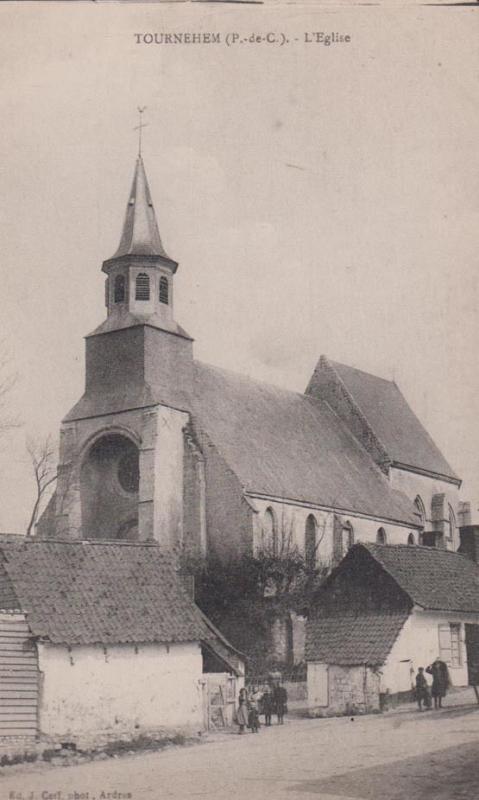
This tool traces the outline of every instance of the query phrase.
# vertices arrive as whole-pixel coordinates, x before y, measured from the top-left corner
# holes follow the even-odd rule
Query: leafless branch
[[[27,441],[27,449],[30,459],[36,487],[36,495],[29,522],[26,533],[27,536],[31,536],[34,531],[34,527],[38,517],[41,505],[47,490],[57,478],[56,469],[56,448],[51,437],[49,436],[43,440],[35,439],[30,437]]]

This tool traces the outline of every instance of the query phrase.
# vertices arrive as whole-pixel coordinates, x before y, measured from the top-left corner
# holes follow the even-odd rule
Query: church
[[[457,549],[460,480],[408,404],[395,383],[321,356],[303,394],[269,385],[195,360],[192,338],[174,317],[175,277],[179,264],[167,253],[160,232],[141,154],[136,162],[118,249],[104,264],[106,320],[86,336],[86,377],[84,394],[62,421],[57,488],[36,529],[42,539],[156,542],[166,551],[181,551],[226,562],[267,550],[278,555],[286,545],[299,551],[310,564],[336,565],[356,542]],[[292,650],[301,659],[301,626]]]

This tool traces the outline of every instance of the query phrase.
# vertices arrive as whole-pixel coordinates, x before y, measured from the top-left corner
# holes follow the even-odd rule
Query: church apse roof
[[[329,360],[329,364],[338,376],[366,419],[372,430],[384,447],[392,462],[398,465],[407,466],[450,478],[459,484],[459,479],[409,405],[394,381],[387,380],[352,367]]]
[[[325,401],[259,382],[222,369],[195,362],[195,386],[193,404],[196,421],[237,476],[246,492],[290,499],[399,522],[412,527],[419,526],[412,504],[402,493],[393,490],[375,463]]]

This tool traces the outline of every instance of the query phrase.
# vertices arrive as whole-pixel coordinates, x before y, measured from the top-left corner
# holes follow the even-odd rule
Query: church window
[[[109,280],[110,279],[106,278],[105,283],[105,306],[108,307],[109,303]]]
[[[448,526],[447,539],[453,540],[455,534],[456,524],[456,520],[454,512],[450,504],[448,507]]]
[[[159,283],[159,301],[164,304],[169,304],[169,287],[168,280],[165,276],[161,276]]]
[[[115,277],[114,288],[114,302],[119,303],[124,302],[125,298],[125,276],[120,274]]]
[[[419,494],[415,499],[414,504],[419,514],[422,526],[425,527],[426,523],[426,516],[425,507],[423,502]]]
[[[376,538],[376,542],[379,544],[386,544],[386,534],[385,530],[382,527],[378,529]]]
[[[148,301],[150,298],[150,283],[149,276],[144,273],[139,273],[136,278],[136,282],[135,299],[142,301]]]
[[[409,545],[415,545],[415,538],[413,533],[411,531],[408,536],[407,543]]]
[[[352,546],[353,546],[354,542],[354,532],[352,524],[348,521],[343,524],[342,529],[342,551],[343,557]]]
[[[312,514],[307,517],[305,529],[305,561],[307,568],[314,569],[316,562],[316,551],[317,543],[316,541],[317,525],[315,517]]]
[[[263,522],[262,541],[262,550],[271,555],[277,555],[278,544],[277,537],[276,521],[272,509],[268,508],[265,513]]]

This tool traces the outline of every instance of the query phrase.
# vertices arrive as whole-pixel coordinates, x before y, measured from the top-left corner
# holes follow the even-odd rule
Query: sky
[[[320,354],[396,381],[412,407],[464,482],[461,495],[479,507],[477,398],[479,174],[478,134],[479,14],[471,8],[314,8],[310,5],[247,6],[187,5],[10,4],[0,3],[0,156],[1,336],[17,381],[8,401],[22,426],[0,438],[0,531],[24,531],[34,498],[34,485],[25,448],[26,436],[57,436],[60,422],[84,391],[83,338],[105,318],[102,263],[117,248],[137,150],[137,106],[146,106],[143,155],[163,242],[180,267],[175,278],[175,318],[194,338],[196,358],[303,392]],[[138,44],[135,34],[152,33],[220,33],[219,44]],[[305,35],[323,31],[350,35],[351,41],[328,46],[305,42]],[[245,39],[269,33],[289,42],[227,44],[228,32]]]

